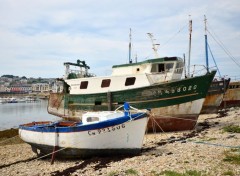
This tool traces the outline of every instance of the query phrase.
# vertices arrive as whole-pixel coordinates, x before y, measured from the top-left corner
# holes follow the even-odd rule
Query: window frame
[[[111,81],[111,79],[103,79],[101,83],[101,88],[103,88],[110,87]]]
[[[87,89],[88,85],[88,81],[81,81],[80,85],[80,89]]]
[[[125,86],[129,86],[134,85],[136,81],[136,77],[127,77],[125,81]]]

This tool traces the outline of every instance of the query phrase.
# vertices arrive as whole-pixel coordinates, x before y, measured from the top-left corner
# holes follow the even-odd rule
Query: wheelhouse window
[[[153,73],[160,72],[164,72],[165,71],[165,67],[164,64],[152,64],[151,72]]]
[[[87,89],[88,85],[88,81],[82,81],[80,85],[80,89]]]
[[[178,62],[176,65],[175,73],[181,74],[183,72],[184,64],[183,62]]]
[[[136,84],[135,83],[136,78],[134,77],[128,77],[125,82],[125,86],[128,86]]]
[[[99,121],[99,117],[88,117],[87,120],[87,122],[92,122]]]
[[[158,72],[164,72],[165,70],[164,64],[158,64]]]
[[[173,70],[174,63],[168,63],[166,64],[165,65],[165,70],[168,72],[174,71]]]
[[[104,79],[103,81],[102,79],[101,88],[108,87],[110,86],[111,80],[112,79]]]
[[[160,73],[163,72],[171,72],[173,70],[174,64],[175,63],[167,63],[165,64],[152,64],[151,72],[153,73],[160,72]]]

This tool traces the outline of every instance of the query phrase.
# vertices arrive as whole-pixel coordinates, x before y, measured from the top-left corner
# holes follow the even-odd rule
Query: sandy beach
[[[200,116],[195,130],[190,131],[174,132],[151,134],[146,134],[143,147],[141,154],[134,156],[125,156],[97,157],[81,160],[70,160],[56,159],[53,165],[50,164],[51,158],[40,159],[33,153],[30,146],[20,140],[16,134],[16,130],[11,132],[12,136],[2,132],[0,136],[0,175],[30,175],[34,176],[47,175],[57,176],[98,175],[110,176],[117,175],[136,175],[151,176],[176,174],[183,175],[193,175],[200,176],[207,175],[214,176],[229,175],[240,176],[240,170],[240,108],[231,108],[219,114],[205,114]],[[228,129],[233,126],[237,127],[232,131]]]

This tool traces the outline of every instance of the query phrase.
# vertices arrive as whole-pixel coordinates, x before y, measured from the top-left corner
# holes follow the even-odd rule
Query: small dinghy
[[[57,157],[66,158],[82,158],[94,156],[105,156],[121,154],[136,154],[140,152],[142,147],[145,132],[148,120],[148,111],[138,110],[132,107],[126,102],[123,107],[124,111],[119,111],[119,108],[114,111],[88,112],[82,115],[82,122],[69,121],[47,122],[35,122],[24,124],[19,126],[19,134],[22,140],[31,145],[34,152],[41,156],[50,155],[54,152]]]

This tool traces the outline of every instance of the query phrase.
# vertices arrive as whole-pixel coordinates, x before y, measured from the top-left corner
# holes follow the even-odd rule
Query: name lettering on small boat
[[[120,130],[121,128],[125,128],[125,124],[121,124],[121,125],[114,126],[100,129],[96,130],[89,130],[88,133],[89,136],[96,135],[109,132],[112,132],[116,130]]]

